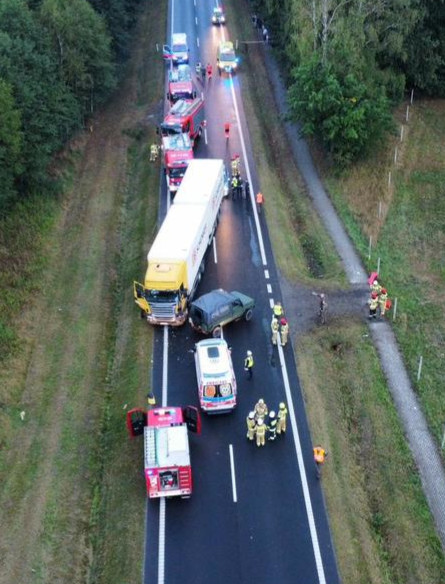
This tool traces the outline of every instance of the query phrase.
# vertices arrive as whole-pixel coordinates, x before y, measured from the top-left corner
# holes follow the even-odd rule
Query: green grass
[[[32,301],[33,296],[40,290],[42,279],[47,262],[47,257],[45,250],[52,228],[57,217],[59,207],[56,199],[51,196],[43,196],[39,193],[17,204],[9,215],[0,219],[0,365],[9,356],[15,353],[20,347],[15,322],[23,306]]]
[[[344,584],[374,583],[403,584],[407,582],[426,583],[445,583],[445,561],[421,487],[420,481],[380,367],[379,361],[366,327],[360,324],[349,323],[323,328],[299,340],[297,347],[299,370],[314,438],[325,445],[329,453],[323,480],[340,570]]]
[[[394,191],[390,199],[386,202],[387,210],[374,242],[371,261],[367,260],[366,239],[366,223],[359,211],[362,202],[359,197],[355,198],[351,192],[354,187],[360,192],[360,180],[365,181],[371,169],[364,167],[355,173],[353,180],[348,176],[338,179],[330,177],[329,182],[332,195],[338,211],[342,217],[369,270],[375,269],[379,256],[382,279],[392,299],[397,298],[397,316],[394,327],[413,385],[419,395],[431,429],[437,440],[441,439],[445,417],[445,404],[442,397],[445,326],[444,320],[445,280],[445,200],[443,196],[445,149],[443,139],[445,128],[443,121],[445,102],[438,102],[433,106],[428,102],[414,106],[401,164],[394,172]],[[421,380],[417,382],[416,376],[419,357],[423,355],[423,368]],[[377,209],[379,193],[371,189],[367,198],[373,198]],[[377,176],[382,166],[377,164],[373,171]]]

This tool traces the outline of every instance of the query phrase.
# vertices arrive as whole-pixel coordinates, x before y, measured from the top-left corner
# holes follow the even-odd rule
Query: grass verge
[[[366,584],[445,583],[445,561],[421,487],[420,481],[380,367],[379,360],[366,327],[360,323],[334,324],[297,340],[298,368],[314,439],[324,444],[329,453],[323,478],[325,493],[340,571],[344,583]]]
[[[443,196],[445,148],[444,144],[445,128],[445,100],[417,102],[412,108],[409,126],[405,127],[403,144],[395,138],[372,160],[361,163],[349,174],[339,178],[328,177],[328,183],[336,206],[350,234],[370,270],[375,269],[379,257],[381,277],[392,299],[397,298],[397,315],[393,325],[413,384],[419,396],[430,427],[439,443],[442,436],[445,417],[445,406],[441,390],[444,380],[443,366],[445,333],[445,200]],[[416,377],[420,355],[424,358],[420,382]],[[366,259],[370,235],[373,243],[371,260]],[[396,145],[398,149],[398,165],[390,164]],[[392,186],[388,189],[388,174],[391,170]]]

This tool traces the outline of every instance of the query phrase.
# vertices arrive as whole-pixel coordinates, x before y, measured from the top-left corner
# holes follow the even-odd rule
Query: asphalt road
[[[286,583],[318,584],[339,582],[320,483],[316,477],[312,456],[312,446],[291,345],[273,348],[270,341],[271,302],[282,299],[264,218],[258,216],[251,201],[225,199],[214,244],[207,254],[206,269],[198,294],[220,287],[239,290],[256,298],[256,307],[252,321],[234,323],[224,328],[224,336],[231,346],[238,386],[238,408],[231,414],[211,417],[203,416],[203,430],[200,436],[190,435],[194,490],[190,500],[147,501],[144,582],[162,584],[246,583],[254,579],[257,584],[275,581]],[[216,47],[221,38],[229,39],[230,25],[220,28],[211,26],[212,4],[199,0],[170,0],[169,32],[186,32],[189,38],[191,67],[198,61],[212,63],[215,74],[203,89],[206,101],[207,130],[198,147],[197,156],[229,159],[234,152],[241,153],[242,175],[250,179],[252,195],[259,189],[239,89],[242,78],[242,62],[239,75],[219,77],[216,72]],[[155,332],[153,383],[158,401],[165,405],[199,404],[192,349],[200,337],[187,325],[178,329],[161,328]],[[261,396],[271,408],[277,409],[279,401],[286,401],[289,411],[288,430],[286,435],[260,449],[246,439],[246,415]],[[255,361],[253,380],[247,380],[242,367],[246,349],[253,350]],[[230,141],[225,141],[223,127],[228,120],[231,124]],[[167,194],[163,189],[161,206],[166,209]]]

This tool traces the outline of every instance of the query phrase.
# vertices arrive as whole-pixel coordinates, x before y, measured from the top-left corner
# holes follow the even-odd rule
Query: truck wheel
[[[248,309],[245,314],[244,317],[246,321],[250,321],[253,315],[253,313],[252,309]]]
[[[220,338],[222,330],[220,326],[217,326],[212,332],[212,337],[215,338]]]

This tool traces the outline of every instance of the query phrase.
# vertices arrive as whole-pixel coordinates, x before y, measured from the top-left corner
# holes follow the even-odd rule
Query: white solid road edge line
[[[240,140],[248,181],[251,186],[250,193],[251,204],[254,216],[263,266],[267,266],[267,260],[264,245],[256,204],[255,195],[252,183],[250,168],[248,161],[243,132],[242,129],[233,81],[233,76],[229,72],[230,86],[235,113],[238,126]],[[225,41],[225,37],[224,30],[221,31],[222,40]]]
[[[236,481],[235,468],[234,459],[233,448],[232,444],[229,444],[229,450],[230,462],[231,472],[232,488],[233,500],[236,504],[237,502],[237,496]]]
[[[159,503],[159,526],[158,549],[158,584],[164,584],[165,580],[165,525],[166,521],[165,517],[166,513],[166,499],[161,497]]]
[[[289,416],[291,423],[294,443],[296,451],[306,509],[312,542],[319,581],[320,584],[326,584],[325,576],[316,527],[313,512],[312,506],[304,463],[301,445],[295,414],[287,371],[285,363],[283,349],[279,340],[278,345],[278,350],[288,406]]]

